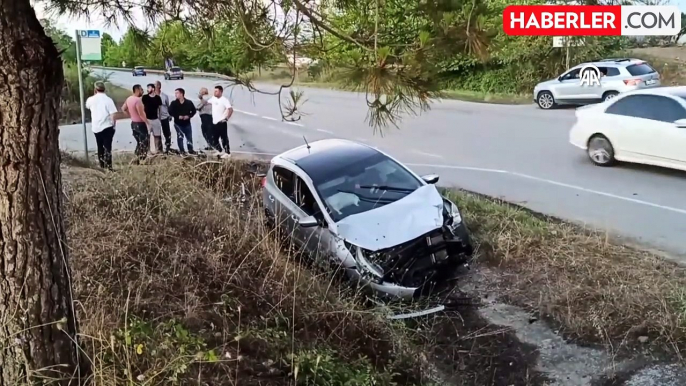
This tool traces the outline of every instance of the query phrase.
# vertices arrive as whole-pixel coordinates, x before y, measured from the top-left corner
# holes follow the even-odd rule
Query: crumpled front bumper
[[[401,245],[381,251],[376,252],[378,256],[389,260],[383,266],[384,276],[380,279],[375,279],[355,269],[348,269],[348,273],[353,279],[357,279],[370,287],[376,292],[386,296],[406,298],[419,297],[440,287],[455,278],[456,271],[461,267],[470,262],[473,252],[473,248],[468,229],[464,223],[460,224],[451,230],[444,226]]]

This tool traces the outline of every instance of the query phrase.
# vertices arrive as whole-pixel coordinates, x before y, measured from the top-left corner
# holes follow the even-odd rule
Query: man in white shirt
[[[233,109],[228,99],[223,96],[223,87],[220,85],[216,85],[214,91],[214,96],[208,101],[212,106],[212,119],[213,123],[212,134],[212,142],[210,146],[220,153],[218,155],[222,158],[230,158],[230,152],[227,121],[233,115]]]
[[[86,100],[85,105],[91,112],[91,129],[95,135],[97,146],[99,164],[101,168],[112,170],[112,143],[115,132],[116,119],[118,111],[112,99],[105,94],[105,84],[99,81],[95,83],[95,94]]]

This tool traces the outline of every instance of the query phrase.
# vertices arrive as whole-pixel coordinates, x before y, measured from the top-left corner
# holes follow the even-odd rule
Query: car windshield
[[[365,212],[399,200],[403,198],[422,186],[421,182],[406,169],[386,156],[379,153],[350,165],[342,167],[327,174],[325,180],[315,182],[316,188],[334,222],[338,222],[351,215]]]

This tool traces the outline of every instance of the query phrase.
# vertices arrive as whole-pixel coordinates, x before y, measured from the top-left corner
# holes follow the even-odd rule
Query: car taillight
[[[266,176],[262,178],[261,185],[264,189],[265,186],[266,188],[267,180]]]
[[[627,79],[629,80],[624,80],[624,83],[629,86],[633,86],[638,85],[643,81],[640,79]]]

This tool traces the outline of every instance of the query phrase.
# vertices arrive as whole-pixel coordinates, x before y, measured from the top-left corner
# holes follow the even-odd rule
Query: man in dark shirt
[[[175,90],[175,95],[176,99],[172,101],[169,107],[169,115],[174,118],[174,123],[177,135],[179,150],[181,154],[185,154],[184,145],[184,136],[188,146],[188,154],[194,155],[197,153],[193,150],[191,118],[196,114],[196,108],[194,104],[185,98],[185,91],[182,87]]]
[[[142,101],[147,119],[150,123],[150,131],[154,137],[156,153],[163,153],[162,140],[162,124],[160,120],[160,111],[162,104],[162,100],[160,96],[155,93],[155,84],[147,84],[147,94],[142,97]]]

